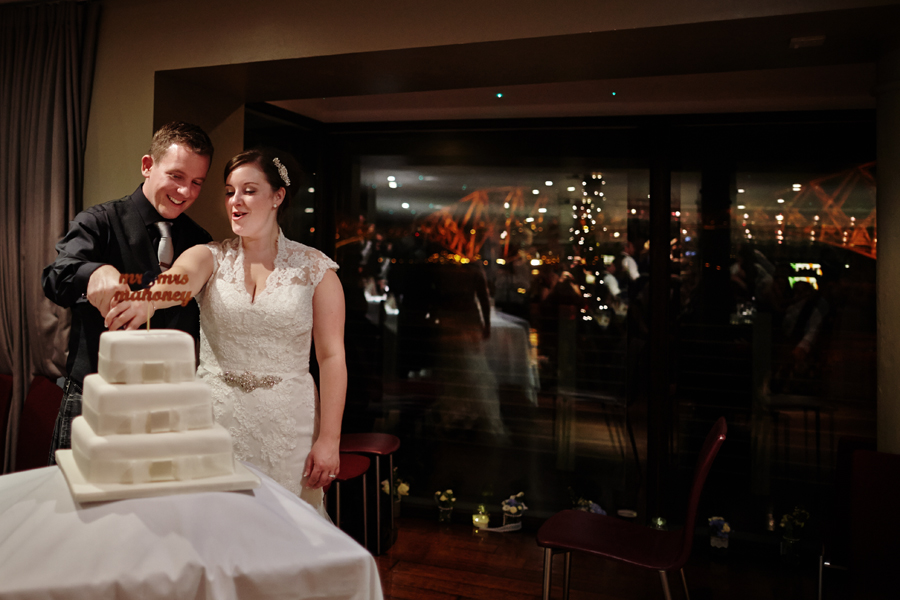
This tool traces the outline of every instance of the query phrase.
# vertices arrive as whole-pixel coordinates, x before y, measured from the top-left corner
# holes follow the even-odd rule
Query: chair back
[[[54,428],[64,391],[48,378],[38,375],[32,380],[19,420],[19,428],[16,455],[16,472],[47,466]]]
[[[702,490],[713,462],[722,444],[726,438],[727,428],[725,417],[720,417],[714,424],[707,436],[699,454],[694,473],[689,499],[685,524],[682,532],[683,538],[681,555],[671,569],[679,569],[686,563],[690,555],[694,533],[696,514]]]

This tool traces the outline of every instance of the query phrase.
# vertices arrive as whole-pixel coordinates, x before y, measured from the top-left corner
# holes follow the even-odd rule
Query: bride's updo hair
[[[225,167],[224,178],[226,182],[231,172],[243,165],[252,164],[259,168],[274,191],[285,187],[285,196],[277,211],[277,219],[280,224],[289,209],[290,201],[300,183],[299,167],[291,155],[284,151],[262,147],[243,151],[229,160]]]

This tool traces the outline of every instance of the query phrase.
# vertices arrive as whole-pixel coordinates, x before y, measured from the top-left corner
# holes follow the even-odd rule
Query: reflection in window
[[[819,486],[829,483],[838,440],[842,435],[874,436],[875,380],[875,260],[877,252],[874,162],[832,174],[787,172],[737,172],[732,184],[729,220],[717,222],[711,200],[704,200],[700,173],[681,173],[673,177],[673,198],[680,198],[680,210],[672,216],[678,233],[672,247],[680,286],[677,365],[679,415],[708,420],[712,413],[729,412],[732,422],[749,424],[751,493],[772,500],[778,513],[796,504],[816,506]],[[703,292],[716,282],[718,256],[728,256],[727,281],[713,296]],[[715,237],[723,226],[730,229],[730,235]],[[707,318],[710,313],[728,315],[728,319]],[[715,239],[712,247],[703,240]]]
[[[641,334],[629,334],[647,323],[629,323],[629,307],[646,304],[648,183],[646,171],[583,169],[578,170],[439,166],[411,166],[398,159],[374,158],[362,161],[358,187],[360,214],[339,224],[337,247],[348,303],[348,330],[369,331],[369,336],[348,335],[348,340],[373,340],[359,362],[368,366],[370,384],[380,378],[381,389],[361,385],[356,394],[367,398],[366,409],[379,423],[403,436],[409,462],[401,466],[417,490],[430,500],[430,490],[451,487],[462,502],[489,502],[524,489],[534,513],[558,511],[572,493],[614,506],[634,506],[640,461],[637,437],[627,415],[630,382],[646,364]],[[348,347],[348,355],[361,350]]]

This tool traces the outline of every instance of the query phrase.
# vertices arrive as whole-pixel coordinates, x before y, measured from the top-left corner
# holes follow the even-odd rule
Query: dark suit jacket
[[[162,219],[139,187],[134,193],[121,199],[94,206],[78,214],[71,223],[68,233],[56,246],[58,254],[56,260],[43,271],[42,284],[46,296],[60,306],[73,309],[67,368],[68,377],[81,387],[85,375],[97,372],[97,364],[100,334],[105,331],[104,320],[97,309],[89,303],[86,297],[87,285],[92,273],[102,265],[110,264],[123,273],[143,275],[143,285],[131,284],[133,290],[142,288],[160,272],[155,244],[159,237],[153,224]],[[151,327],[181,329],[199,339],[199,307],[193,299],[185,307],[177,306],[159,311],[151,318]],[[176,258],[187,248],[212,241],[209,234],[183,213],[172,224],[172,237]]]

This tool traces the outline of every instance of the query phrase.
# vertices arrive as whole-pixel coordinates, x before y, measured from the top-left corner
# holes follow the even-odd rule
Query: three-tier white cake
[[[234,460],[230,433],[214,421],[210,388],[195,378],[194,340],[189,334],[176,330],[106,331],[100,338],[98,373],[85,377],[83,389],[82,416],[75,418],[72,425],[72,450],[57,451],[57,458],[77,499],[87,501],[208,490],[230,490],[257,487],[259,479]]]

